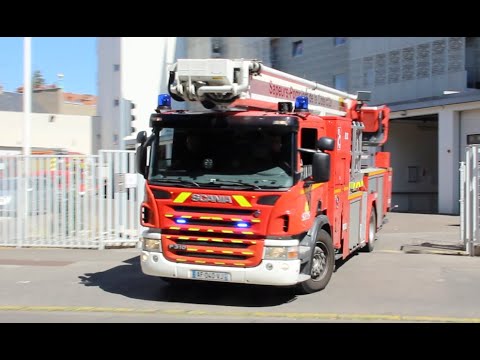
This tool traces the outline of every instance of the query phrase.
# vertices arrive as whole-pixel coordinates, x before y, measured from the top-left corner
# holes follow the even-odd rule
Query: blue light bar
[[[306,96],[299,96],[296,98],[295,105],[295,111],[308,111],[308,97]]]
[[[243,222],[238,222],[236,225],[236,227],[241,228],[247,228],[251,225],[249,223]]]
[[[159,95],[158,96],[158,107],[163,108],[171,108],[171,96],[168,94],[161,94]]]
[[[187,220],[182,218],[177,219],[176,220],[175,219],[176,223],[181,224],[186,224],[187,222]]]

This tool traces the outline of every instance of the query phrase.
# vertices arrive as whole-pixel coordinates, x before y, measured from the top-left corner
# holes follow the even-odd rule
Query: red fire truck
[[[145,197],[141,207],[141,224],[148,229],[142,235],[141,269],[146,274],[160,277],[169,282],[196,280],[297,287],[300,292],[309,293],[324,289],[330,280],[336,261],[360,249],[373,251],[377,232],[381,227],[391,206],[392,172],[389,153],[380,151],[388,136],[389,108],[385,106],[369,107],[365,102],[369,100],[369,92],[350,94],[270,68],[255,60],[205,59],[180,59],[171,67],[168,86],[169,94],[159,95],[158,109],[150,117],[151,135],[141,131],[137,137],[136,170],[146,178]],[[194,107],[201,104],[201,111],[171,110],[171,98],[177,101],[187,101]]]

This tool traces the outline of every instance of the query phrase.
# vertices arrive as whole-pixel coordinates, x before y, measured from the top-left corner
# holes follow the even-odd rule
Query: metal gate
[[[135,172],[133,151],[106,151],[99,151],[99,156],[65,155],[40,155],[26,156],[18,155],[0,156],[0,246],[33,247],[102,248],[117,246],[133,246],[137,244],[141,228],[139,222],[139,195],[138,188],[144,184]]]
[[[466,160],[460,164],[460,198],[461,238],[465,245],[465,249],[470,256],[474,256],[479,255],[480,243],[480,217],[479,211],[480,203],[479,199],[480,191],[480,168],[479,163],[480,159],[479,155],[480,145],[469,145],[466,149]]]

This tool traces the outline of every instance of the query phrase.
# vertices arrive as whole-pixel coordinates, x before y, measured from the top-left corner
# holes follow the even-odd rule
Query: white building
[[[101,149],[116,149],[133,148],[136,132],[144,130],[149,131],[149,119],[157,105],[158,94],[167,92],[168,71],[167,65],[174,63],[177,58],[185,56],[184,39],[172,37],[111,37],[109,38],[97,38],[98,72],[98,94],[97,115],[101,117]],[[121,121],[122,115],[121,110],[122,98],[131,101],[135,106],[131,114],[135,116],[135,120],[132,124],[137,130],[131,135],[130,124]],[[124,143],[123,137],[127,137]],[[180,107],[176,104],[176,108]]]
[[[39,148],[61,148],[73,152],[77,152],[88,155],[97,153],[99,147],[96,141],[99,130],[99,119],[95,117],[80,115],[52,114],[32,113],[30,121],[31,146]],[[24,128],[24,112],[0,111],[0,128],[9,130],[0,132],[0,147],[15,148],[22,148],[23,144]]]

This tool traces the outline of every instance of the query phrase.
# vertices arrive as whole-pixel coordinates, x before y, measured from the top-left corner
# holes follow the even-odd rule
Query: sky
[[[65,92],[97,95],[97,78],[96,37],[32,37],[31,44],[32,75],[35,70],[41,71],[47,85],[59,82],[56,74],[63,74],[63,87]],[[0,37],[0,83],[5,91],[14,91],[23,84],[23,52],[24,42],[22,37]]]

